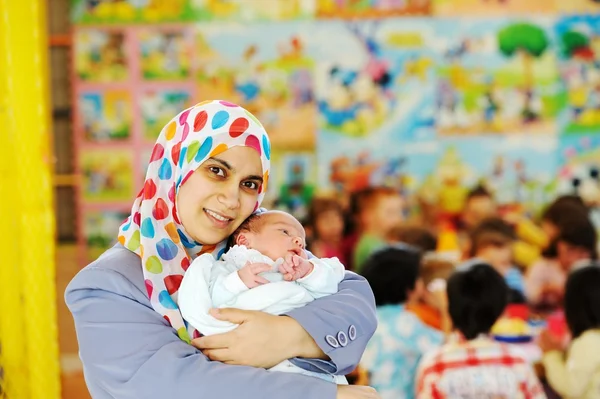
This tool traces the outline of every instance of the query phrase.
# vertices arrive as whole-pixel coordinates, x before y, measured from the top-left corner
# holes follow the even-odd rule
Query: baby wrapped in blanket
[[[185,320],[204,335],[209,335],[227,332],[236,328],[237,324],[216,319],[208,312],[212,308],[233,308],[262,311],[276,315],[283,314],[308,303],[317,298],[338,292],[338,285],[344,277],[344,267],[337,258],[308,258],[305,248],[305,229],[291,214],[279,211],[268,211],[250,216],[232,236],[234,245],[218,261],[210,254],[204,254],[195,259],[187,270],[179,290],[178,303]],[[270,369],[274,371],[296,372],[320,378],[340,384],[346,384],[345,377],[318,373],[304,370],[287,360]]]

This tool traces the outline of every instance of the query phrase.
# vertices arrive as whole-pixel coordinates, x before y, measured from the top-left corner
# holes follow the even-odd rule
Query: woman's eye
[[[210,171],[215,174],[219,176],[225,176],[224,170],[218,167],[210,167]]]
[[[248,181],[243,183],[244,187],[248,188],[252,190],[258,190],[259,186],[256,182],[252,181]]]

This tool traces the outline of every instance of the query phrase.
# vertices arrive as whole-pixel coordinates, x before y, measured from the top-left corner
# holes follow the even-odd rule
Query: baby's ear
[[[235,244],[237,245],[241,245],[248,246],[249,242],[247,235],[245,233],[241,233],[236,237]]]

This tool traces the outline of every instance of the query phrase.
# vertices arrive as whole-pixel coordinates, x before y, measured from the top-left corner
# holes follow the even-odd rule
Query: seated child
[[[204,254],[195,259],[186,272],[179,291],[178,301],[184,319],[202,334],[209,335],[231,331],[239,325],[215,319],[209,312],[211,308],[231,307],[248,310],[256,310],[278,315],[302,306],[320,297],[335,293],[344,276],[344,267],[337,258],[308,258],[305,248],[305,231],[301,224],[290,214],[279,211],[269,211],[250,216],[232,236],[233,246],[218,261],[210,254]],[[276,371],[297,372],[325,379],[332,382],[345,383],[345,377],[306,371],[286,361],[270,369]]]
[[[477,258],[489,264],[493,267],[505,278],[510,290],[511,302],[524,302],[524,279],[521,272],[513,263],[513,254],[512,247],[515,241],[515,236],[512,227],[501,219],[497,218],[488,218],[479,223],[470,233],[470,240],[468,258]]]
[[[370,385],[376,389],[382,398],[391,398],[398,399],[414,397],[414,378],[417,365],[422,355],[432,349],[439,347],[444,342],[444,334],[426,325],[413,313],[407,309],[407,304],[422,296],[424,289],[423,283],[419,276],[419,270],[421,266],[421,254],[415,248],[399,244],[378,250],[368,258],[364,266],[364,276],[372,287],[377,307],[378,328],[367,346],[360,363],[370,374]],[[446,313],[445,292],[442,290],[439,300],[441,311]]]
[[[445,291],[447,279],[452,275],[455,267],[453,263],[434,253],[426,253],[423,257],[422,264],[420,270],[420,277],[422,280],[425,288],[421,297],[407,304],[407,309],[415,314],[427,325],[441,331],[449,332],[450,328],[449,322],[444,323],[445,319],[443,318],[437,302],[438,297],[437,293],[440,289]]]
[[[519,349],[507,344],[497,342],[488,336],[491,329],[503,312],[507,304],[508,287],[503,277],[490,265],[475,260],[458,267],[456,271],[449,279],[447,289],[449,312],[456,333],[449,342],[425,355],[418,368],[416,398],[459,398],[463,399],[502,398],[521,399],[546,397],[532,367],[521,355]]]
[[[360,198],[358,202],[358,218],[360,226],[360,234],[354,250],[353,259],[353,265],[356,272],[361,274],[363,264],[370,255],[377,250],[387,245],[391,230],[402,222],[404,218],[403,214],[404,204],[402,196],[394,189],[387,187],[374,187],[366,190],[360,194]]]
[[[562,340],[546,330],[541,334],[539,344],[544,353],[543,360],[547,381],[554,390],[564,398],[569,399],[591,399],[600,397],[600,265],[596,264],[591,266],[583,267],[571,272],[567,279],[564,302],[566,320],[573,339],[568,350],[566,358],[564,358]]]

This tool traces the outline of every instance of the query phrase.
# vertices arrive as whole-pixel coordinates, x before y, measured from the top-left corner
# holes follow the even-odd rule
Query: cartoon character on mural
[[[566,87],[567,104],[563,111],[566,122],[562,129],[565,134],[576,134],[596,131],[600,126],[600,31],[598,24],[600,17],[594,16],[583,16],[579,17],[566,17],[557,23],[556,28],[560,40],[561,52],[561,74]]]
[[[131,100],[129,92],[116,90],[107,90],[106,92],[100,93],[85,93],[79,96],[78,109],[85,138],[90,141],[104,142],[110,140],[116,140],[127,139],[130,135],[131,123],[132,123],[130,114]]]
[[[561,98],[558,92],[558,72],[553,58],[545,20],[536,21],[507,23],[500,20],[491,20],[466,26],[458,34],[449,32],[449,39],[441,39],[442,62],[437,67],[438,85],[437,126],[442,135],[494,133],[552,133]]]
[[[82,29],[75,32],[75,49],[74,53],[75,61],[75,69],[79,79],[86,81],[97,82],[118,82],[128,79],[127,59],[124,46],[125,42],[125,35],[121,32],[116,32],[91,29]]]
[[[372,21],[369,25],[347,22],[346,27],[358,43],[363,52],[365,61],[361,68],[353,69],[335,65],[329,70],[329,89],[327,95],[318,102],[319,110],[328,129],[341,132],[353,136],[364,136],[381,124],[390,113],[396,103],[396,98],[393,87],[397,78],[396,73],[390,62],[383,55],[381,45],[376,38],[379,21]]]
[[[255,115],[269,132],[273,148],[283,151],[292,150],[315,150],[316,111],[313,92],[313,70],[314,62],[307,54],[305,32],[294,24],[272,25],[267,28],[249,28],[246,35],[240,37],[237,25],[206,24],[199,29],[196,39],[196,46],[198,57],[198,91],[208,98],[225,98],[242,105]],[[234,39],[238,45],[234,46],[228,44]]]

